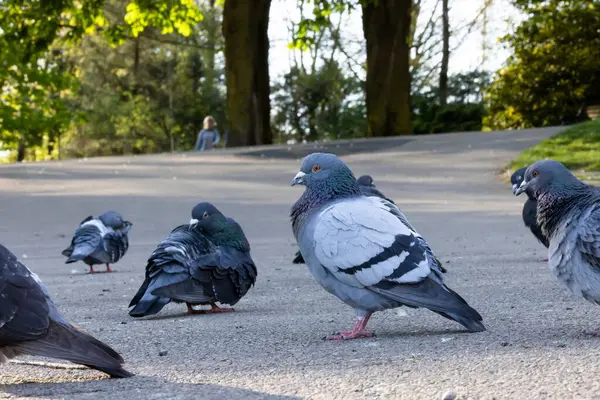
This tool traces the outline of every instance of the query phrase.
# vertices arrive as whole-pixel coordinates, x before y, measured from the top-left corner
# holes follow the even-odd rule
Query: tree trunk
[[[271,0],[227,0],[224,7],[223,18],[223,33],[225,41],[225,61],[227,96],[227,107],[230,129],[229,146],[237,146],[267,144],[273,143],[270,128],[270,104],[269,95],[270,87],[268,65],[268,55],[269,45],[268,34],[269,12]]]
[[[368,128],[368,136],[387,136],[411,134],[410,80],[411,80],[409,69],[410,49],[409,39],[411,27],[411,10],[412,0],[370,0],[362,2],[364,36],[366,40],[367,56],[366,97]]]
[[[17,162],[21,162],[24,161],[26,155],[25,136],[22,132],[19,138],[17,152]]]
[[[217,11],[215,8],[215,0],[209,0],[208,7],[204,14],[206,34],[206,47],[204,50],[204,67],[205,89],[209,94],[213,95],[215,84],[215,49],[217,45],[217,39],[219,24],[217,20]]]
[[[442,56],[439,80],[439,101],[441,106],[445,106],[447,104],[448,92],[448,69],[450,52],[449,47],[450,32],[449,21],[449,17],[448,0],[442,0],[442,20],[443,28],[442,37],[443,41],[442,48]]]

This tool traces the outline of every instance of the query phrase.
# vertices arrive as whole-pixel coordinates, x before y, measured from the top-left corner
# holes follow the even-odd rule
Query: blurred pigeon
[[[232,219],[226,217],[213,205],[205,202],[197,204],[193,209],[189,225],[182,225],[174,229],[158,246],[149,259],[146,268],[146,279],[128,307],[136,306],[128,313],[134,317],[141,317],[158,313],[168,302],[186,303],[189,314],[201,314],[233,311],[233,309],[218,307],[215,302],[233,305],[239,301],[255,283],[257,272],[256,267],[250,255],[250,246],[241,227]],[[211,304],[211,310],[196,310],[191,306]]]
[[[535,237],[547,248],[549,244],[548,240],[541,230],[537,222],[537,201],[531,193],[527,192],[528,198],[523,207],[522,216],[525,226],[529,228]],[[513,190],[513,194],[516,194],[519,187],[523,181],[527,167],[524,167],[514,172],[510,178]]]
[[[128,233],[133,223],[124,220],[119,213],[112,211],[108,211],[96,218],[90,216],[81,222],[79,228],[76,230],[70,245],[67,249],[63,250],[62,255],[68,257],[66,263],[72,263],[81,260],[90,267],[89,273],[95,273],[92,265],[99,264],[106,264],[106,272],[113,272],[109,264],[115,263],[123,257],[129,248]]]
[[[134,375],[122,368],[124,361],[115,350],[91,336],[68,323],[58,312],[45,287],[38,276],[17,260],[16,256],[0,244],[0,364],[10,359],[23,354],[63,359],[104,372],[115,378],[129,377]]]
[[[369,197],[378,197],[396,205],[394,201],[388,198],[381,192],[375,186],[373,178],[369,175],[364,175],[356,179],[360,190],[363,195]],[[299,250],[294,257],[293,264],[303,264],[304,260]],[[431,254],[431,256],[435,258],[435,261],[442,273],[447,273],[447,269],[442,266],[440,261]],[[402,222],[413,231],[414,229],[406,219]]]
[[[600,304],[600,191],[596,188],[585,184],[579,180],[561,163],[553,160],[537,161],[528,167],[523,181],[517,190],[516,195],[526,192],[532,194],[537,200],[537,221],[543,233],[549,240],[548,258],[550,266],[558,278],[575,294],[595,304]]]
[[[372,332],[364,329],[373,312],[403,306],[427,308],[449,319],[455,320],[472,332],[483,331],[482,317],[462,298],[443,283],[441,271],[426,241],[410,225],[404,216],[395,205],[383,199],[363,196],[350,169],[334,154],[314,153],[304,158],[300,171],[291,182],[292,186],[299,184],[306,186],[306,190],[293,206],[291,212],[293,231],[310,272],[324,288],[355,309],[356,320],[352,330],[329,335],[327,339],[348,339],[373,336]]]

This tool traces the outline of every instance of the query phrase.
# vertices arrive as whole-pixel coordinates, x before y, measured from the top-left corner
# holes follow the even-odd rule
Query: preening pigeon
[[[371,197],[378,197],[396,205],[394,201],[388,198],[381,192],[375,186],[373,178],[369,175],[363,175],[357,179],[357,181],[360,191],[364,196]],[[297,252],[293,261],[294,264],[303,264],[304,260],[300,251]],[[442,273],[446,273],[447,269],[442,266],[440,261],[435,257],[435,261],[438,265]],[[403,222],[412,229],[414,230],[408,221],[404,220]]]
[[[291,215],[293,231],[310,272],[324,288],[355,309],[356,320],[352,330],[330,335],[327,339],[349,339],[372,336],[372,332],[364,329],[373,312],[402,306],[427,308],[449,319],[455,320],[472,332],[483,331],[482,317],[462,298],[443,283],[441,270],[427,242],[414,229],[395,205],[378,197],[367,197],[363,195],[350,169],[336,155],[324,153],[314,153],[304,158],[301,169],[292,181],[291,185],[306,185],[305,191],[292,208]]]
[[[537,202],[532,193],[528,192],[526,193],[528,197],[523,207],[522,216],[525,226],[529,228],[535,237],[547,248],[549,244],[548,240],[541,230],[537,222]],[[513,190],[513,194],[516,194],[519,187],[523,181],[527,167],[524,167],[514,172],[510,178]]]
[[[63,359],[104,372],[115,378],[129,377],[134,375],[121,367],[124,361],[118,353],[107,345],[68,323],[58,312],[45,287],[38,276],[17,260],[16,256],[0,244],[0,364],[12,358],[24,354]]]
[[[186,302],[189,314],[200,314],[233,311],[233,309],[218,307],[216,302],[232,305],[236,304],[256,282],[257,270],[250,254],[250,246],[241,227],[232,219],[226,217],[213,205],[205,202],[197,204],[193,209],[189,225],[182,225],[174,229],[152,254],[147,263],[145,280],[128,307],[136,306],[128,313],[134,317],[141,317],[158,313],[165,305],[172,301],[179,303]],[[191,306],[211,304],[211,310],[196,310]]]
[[[73,263],[81,260],[90,267],[89,273],[95,273],[92,265],[101,264],[106,264],[106,272],[112,272],[110,264],[115,263],[123,257],[129,248],[128,233],[132,225],[130,221],[124,221],[122,217],[119,213],[112,211],[108,211],[96,218],[90,216],[81,222],[79,227],[75,232],[70,245],[67,249],[63,250],[62,255],[68,257],[66,263]]]
[[[600,189],[587,185],[579,180],[561,163],[553,160],[537,161],[527,168],[524,180],[516,191],[517,196],[524,192],[531,193],[537,200],[537,221],[543,233],[549,240],[548,258],[550,266],[558,278],[575,294],[595,304],[600,304]]]

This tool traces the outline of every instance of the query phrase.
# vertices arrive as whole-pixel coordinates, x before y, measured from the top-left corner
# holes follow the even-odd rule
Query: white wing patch
[[[91,220],[86,222],[81,225],[82,227],[88,225],[92,225],[98,228],[102,237],[104,237],[109,231],[113,230],[108,228],[99,220],[93,219]]]
[[[378,197],[359,197],[359,198],[341,201],[323,209],[318,215],[313,237],[315,254],[319,262],[341,281],[349,285],[360,287],[375,285],[389,276],[403,263],[412,252],[423,251],[423,257],[418,259],[420,263],[401,276],[393,280],[399,283],[415,283],[425,278],[431,271],[424,251],[414,238],[420,235],[409,228],[387,209]],[[387,250],[395,243],[397,236],[406,236],[412,249],[398,249],[399,254],[388,251],[389,256],[374,264],[361,266]]]

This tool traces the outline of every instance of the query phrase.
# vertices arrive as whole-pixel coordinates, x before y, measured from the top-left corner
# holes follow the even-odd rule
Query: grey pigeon
[[[67,322],[59,313],[49,296],[48,291],[37,275],[17,260],[16,256],[0,244],[0,365],[10,359],[23,354],[63,359],[104,372],[115,378],[129,377],[134,375],[122,368],[123,359],[115,350]]]
[[[378,197],[368,197],[363,195],[350,169],[336,155],[324,153],[314,153],[304,158],[300,171],[292,181],[291,185],[306,185],[305,191],[292,208],[291,215],[293,231],[309,269],[323,288],[355,309],[356,319],[352,330],[340,332],[326,337],[333,340],[373,336],[372,332],[365,330],[366,325],[373,312],[403,306],[427,308],[466,327],[471,332],[485,331],[480,314],[468,305],[466,301],[444,284],[441,271],[427,242],[414,229],[395,205]]]
[[[549,240],[548,257],[550,266],[555,275],[575,294],[595,304],[600,304],[600,190],[579,181],[562,163],[552,160],[537,161],[528,167],[523,181],[516,192],[517,196],[524,192],[531,193],[537,201],[537,221],[543,233]]]
[[[394,201],[388,198],[381,192],[375,186],[373,178],[369,175],[363,175],[358,178],[357,181],[360,190],[363,195],[369,197],[378,197],[396,205]],[[295,256],[293,263],[296,264],[305,264],[304,260],[300,251],[298,251]],[[439,269],[444,273],[447,273],[447,269],[443,267],[438,259],[434,257]],[[405,219],[404,223],[412,229],[413,229],[409,222]]]
[[[537,222],[537,201],[531,193],[527,192],[527,199],[524,205],[522,213],[522,217],[525,225],[542,244],[547,248],[549,245],[548,240],[541,230]],[[523,167],[513,173],[510,179],[512,186],[513,194],[516,194],[519,187],[523,181],[527,167]]]
[[[250,246],[241,227],[232,219],[226,217],[213,205],[205,202],[197,204],[193,209],[189,225],[178,226],[158,246],[149,259],[146,268],[145,280],[128,307],[136,306],[128,313],[134,317],[141,317],[158,313],[168,302],[186,303],[189,314],[201,314],[233,311],[232,308],[217,307],[216,302],[232,305],[236,304],[256,282],[257,270],[250,254]],[[211,305],[211,310],[194,310],[193,305]]]
[[[128,233],[132,225],[130,221],[125,221],[119,213],[112,211],[108,211],[96,218],[90,216],[81,222],[79,227],[75,232],[70,245],[67,249],[63,250],[62,255],[68,257],[66,263],[73,263],[81,260],[90,267],[89,273],[95,273],[92,265],[101,264],[106,264],[106,272],[113,272],[109,265],[115,263],[121,259],[127,251],[129,246],[128,237]]]

